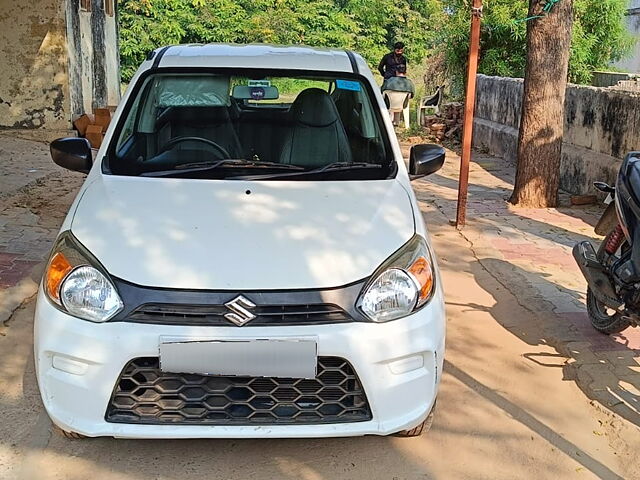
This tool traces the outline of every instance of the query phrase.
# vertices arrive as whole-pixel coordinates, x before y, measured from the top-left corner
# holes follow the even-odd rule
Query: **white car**
[[[35,323],[35,359],[41,398],[51,419],[68,436],[145,438],[250,437],[321,437],[395,434],[415,436],[429,429],[441,377],[445,344],[445,317],[442,282],[408,175],[428,175],[443,166],[445,150],[435,145],[413,146],[408,172],[378,87],[363,58],[349,51],[260,45],[186,45],[161,48],[150,54],[133,79],[93,161],[89,143],[83,138],[64,138],[51,143],[52,158],[60,166],[89,174],[66,218],[51,253],[38,296]]]

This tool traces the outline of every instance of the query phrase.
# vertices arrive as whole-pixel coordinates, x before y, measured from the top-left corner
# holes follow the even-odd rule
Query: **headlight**
[[[81,266],[72,271],[63,282],[60,295],[62,304],[70,314],[88,320],[96,322],[102,322],[108,320],[124,306],[114,287],[102,273],[90,266]]]
[[[104,270],[69,232],[64,232],[56,243],[46,270],[43,282],[45,293],[57,308],[79,318],[95,322],[105,322],[118,313],[123,307],[123,303]]]
[[[435,275],[433,261],[424,238],[416,235],[385,262],[374,274],[371,280],[364,289],[358,302],[358,307],[367,317],[376,322],[384,322],[404,317],[425,305],[431,299],[434,289],[434,283]]]

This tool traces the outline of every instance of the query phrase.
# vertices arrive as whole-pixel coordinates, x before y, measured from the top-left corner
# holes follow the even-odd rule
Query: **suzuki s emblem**
[[[225,314],[224,317],[238,326],[242,326],[257,317],[249,309],[256,308],[255,304],[240,294],[238,297],[227,303],[225,305],[231,312]]]

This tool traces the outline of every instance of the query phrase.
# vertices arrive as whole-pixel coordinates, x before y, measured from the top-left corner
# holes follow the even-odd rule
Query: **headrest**
[[[331,125],[339,119],[338,113],[335,105],[332,99],[328,93],[318,88],[309,88],[301,92],[297,97],[293,103],[291,109],[293,120],[308,126],[321,127],[325,127]]]

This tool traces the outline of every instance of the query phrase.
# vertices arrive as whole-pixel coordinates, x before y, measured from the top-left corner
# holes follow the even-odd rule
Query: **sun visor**
[[[182,77],[178,76],[160,78],[158,88],[158,100],[157,105],[160,107],[209,107],[230,106],[230,97],[229,95],[230,83],[229,77],[219,76],[201,76],[197,77],[189,76]]]
[[[169,108],[178,107],[225,107],[230,105],[230,78],[226,76],[202,75],[158,75],[152,77],[145,82],[143,89],[150,88],[149,93],[143,104],[138,131],[142,133],[154,133],[156,126],[156,122],[159,111]]]

